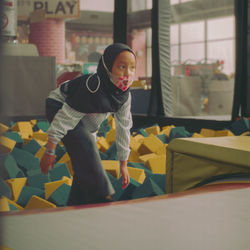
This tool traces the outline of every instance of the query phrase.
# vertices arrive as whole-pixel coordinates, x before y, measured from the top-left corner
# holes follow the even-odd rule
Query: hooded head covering
[[[98,63],[97,69],[97,73],[93,75],[88,74],[77,78],[71,81],[66,84],[61,85],[61,91],[66,94],[66,102],[73,108],[81,112],[88,113],[98,113],[115,112],[127,101],[129,94],[129,90],[123,91],[117,87],[111,82],[109,78],[108,73],[103,63],[105,63],[106,67],[111,73],[112,67],[116,58],[121,52],[126,51],[130,51],[135,57],[135,55],[131,48],[125,44],[119,43],[115,43],[110,45],[105,49],[103,54]]]

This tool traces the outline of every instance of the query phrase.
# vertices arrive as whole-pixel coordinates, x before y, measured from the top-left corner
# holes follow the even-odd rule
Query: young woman
[[[75,79],[61,84],[60,87],[51,92],[46,100],[46,115],[50,125],[48,132],[48,140],[46,152],[42,158],[40,163],[41,173],[48,174],[51,165],[52,169],[55,161],[55,149],[57,144],[62,140],[71,159],[74,172],[73,181],[68,201],[68,205],[75,205],[95,203],[110,201],[109,197],[114,194],[114,190],[107,175],[102,165],[100,156],[96,144],[95,135],[100,125],[110,114],[114,114],[116,125],[116,139],[117,155],[120,162],[120,169],[123,177],[122,182],[122,187],[125,188],[129,185],[129,174],[127,168],[127,160],[129,156],[130,130],[132,126],[132,118],[130,110],[131,106],[131,95],[129,89],[132,83],[135,74],[136,60],[135,54],[127,45],[119,43],[114,43],[106,48],[102,56],[99,61],[96,73],[81,76]]]

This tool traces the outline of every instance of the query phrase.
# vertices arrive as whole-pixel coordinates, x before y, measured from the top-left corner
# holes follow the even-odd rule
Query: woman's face
[[[125,91],[127,89],[130,87],[133,81],[133,78],[135,74],[136,64],[135,56],[130,52],[128,51],[123,51],[117,56],[113,64],[112,69],[112,75],[116,76],[117,78],[114,82],[115,85],[119,88]]]

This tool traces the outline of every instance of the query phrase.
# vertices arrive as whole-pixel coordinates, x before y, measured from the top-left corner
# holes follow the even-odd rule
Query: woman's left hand
[[[129,173],[128,170],[127,165],[127,161],[120,161],[120,170],[123,177],[122,184],[122,188],[124,189],[129,185],[130,181]]]

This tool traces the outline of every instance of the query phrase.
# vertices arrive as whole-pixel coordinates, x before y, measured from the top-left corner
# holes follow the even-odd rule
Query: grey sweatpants
[[[94,136],[86,129],[81,121],[80,121],[75,128],[67,133],[62,140],[67,151],[71,159],[72,165],[74,172],[73,181],[68,201],[68,205],[72,205],[89,204],[109,201],[111,200],[106,200],[106,196],[114,194],[114,190],[112,185],[102,165],[101,160]],[[62,107],[62,103],[52,99],[48,98],[46,100],[46,116],[49,122],[52,122],[53,119],[58,110]]]

